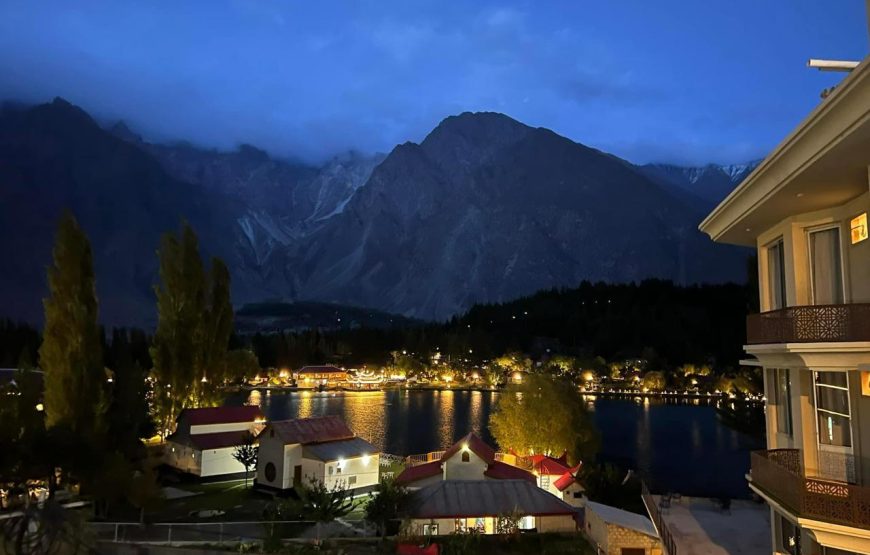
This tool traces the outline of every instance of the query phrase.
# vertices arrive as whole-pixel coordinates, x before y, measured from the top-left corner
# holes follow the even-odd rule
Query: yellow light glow
[[[851,233],[851,244],[856,244],[865,240],[868,239],[868,220],[867,213],[865,212],[852,219],[850,223]]]
[[[366,454],[365,453],[362,457],[362,463],[364,466],[368,466],[369,463],[371,458],[370,455]]]
[[[42,403],[38,403],[35,407],[36,410],[40,412],[41,412],[44,410],[44,406]]]

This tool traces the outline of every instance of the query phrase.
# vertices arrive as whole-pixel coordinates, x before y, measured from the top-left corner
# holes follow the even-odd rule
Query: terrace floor
[[[772,552],[769,510],[766,504],[745,500],[732,500],[730,510],[723,510],[716,499],[684,497],[677,501],[672,501],[670,508],[662,510],[662,519],[673,537],[678,555],[687,554],[724,555],[754,555]],[[654,495],[655,502],[659,503],[659,496]]]

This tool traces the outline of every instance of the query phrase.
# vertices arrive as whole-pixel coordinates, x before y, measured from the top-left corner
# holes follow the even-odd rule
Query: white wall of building
[[[243,465],[236,460],[233,456],[236,447],[226,447],[218,449],[201,451],[199,458],[200,458],[201,477],[207,477],[227,474],[244,473],[245,469]]]
[[[442,471],[445,480],[480,480],[485,478],[484,473],[488,466],[486,462],[469,449],[463,448],[448,459],[442,462]],[[465,452],[468,456],[468,462],[463,462],[462,457]]]

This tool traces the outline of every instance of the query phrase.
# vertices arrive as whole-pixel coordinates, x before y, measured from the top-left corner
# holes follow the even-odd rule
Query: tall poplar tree
[[[39,351],[39,363],[44,373],[46,426],[50,428],[58,426],[70,431],[76,436],[96,438],[104,427],[103,418],[106,409],[105,374],[102,362],[100,331],[97,323],[98,305],[96,294],[92,252],[88,238],[71,213],[67,212],[61,217],[53,252],[53,260],[48,269],[49,297],[43,300],[45,317],[44,336]]]
[[[158,325],[151,350],[154,369],[154,406],[161,433],[171,429],[172,423],[183,408],[220,404],[225,372],[228,345],[232,329],[233,311],[230,299],[230,275],[225,265],[218,257],[212,260],[210,271],[206,274],[200,257],[196,235],[186,222],[179,237],[169,234],[164,236],[159,254],[161,285],[156,288],[158,315]]]
[[[155,288],[157,299],[158,323],[150,353],[153,363],[153,375],[155,379],[153,401],[160,432],[164,433],[171,428],[172,423],[194,393],[195,382],[201,363],[202,320],[206,305],[206,296],[204,271],[199,254],[197,237],[188,224],[184,222],[179,238],[170,233],[164,235],[158,255],[161,284]]]

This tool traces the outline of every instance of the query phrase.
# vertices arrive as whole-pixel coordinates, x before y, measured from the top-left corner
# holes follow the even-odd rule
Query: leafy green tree
[[[228,352],[226,358],[226,379],[231,382],[250,378],[260,373],[262,369],[256,356],[253,351],[246,349],[235,349]]]
[[[226,266],[219,258],[213,258],[208,276],[207,291],[208,291],[206,311],[201,324],[201,366],[202,379],[193,383],[198,390],[195,396],[200,400],[200,404],[215,405],[222,401],[222,388],[228,378],[227,371],[227,354],[229,341],[233,327],[233,310],[230,297],[230,275]]]
[[[146,379],[148,373],[134,356],[130,336],[126,330],[117,329],[112,331],[112,340],[107,352],[107,364],[112,372],[111,399],[107,415],[109,432],[107,436],[107,443],[110,448],[117,450],[130,460],[142,456],[143,447],[141,439],[153,436],[156,430],[149,411],[148,401],[149,393]]]
[[[333,487],[328,488],[323,481],[312,478],[307,485],[302,485],[297,488],[303,514],[306,518],[314,521],[316,525],[316,542],[320,544],[320,531],[321,523],[327,523],[347,515],[353,508],[352,492],[344,487],[337,481]]]
[[[642,381],[643,387],[651,391],[660,391],[664,389],[666,385],[665,377],[663,373],[658,371],[650,371],[643,375]]]
[[[157,298],[158,324],[150,352],[154,367],[153,374],[155,380],[153,401],[160,433],[164,434],[168,432],[179,413],[188,403],[194,392],[195,382],[200,379],[201,362],[202,318],[206,308],[205,274],[199,254],[197,238],[191,227],[184,222],[180,237],[169,234],[164,235],[159,252],[161,284],[155,289]]]
[[[45,316],[44,336],[39,351],[39,361],[44,374],[46,424],[49,428],[62,424],[75,435],[95,437],[102,433],[106,408],[105,384],[106,380],[102,360],[100,330],[97,323],[98,304],[96,295],[92,251],[87,237],[70,212],[66,212],[61,219],[53,252],[53,260],[48,269],[49,297],[43,300]]]
[[[587,411],[579,391],[569,380],[540,374],[529,374],[521,384],[511,384],[500,397],[494,411],[490,417],[490,429],[501,448],[513,450],[522,456],[539,453],[557,456],[566,450],[574,461],[591,460],[597,452],[599,441],[598,433]]]
[[[230,297],[230,277],[226,266],[217,258],[213,259],[210,271],[206,274],[199,252],[198,241],[193,230],[185,222],[179,238],[171,234],[164,235],[159,253],[161,285],[156,288],[158,316],[158,325],[150,353],[154,364],[153,375],[155,380],[153,402],[161,433],[166,433],[181,410],[189,406],[206,406],[219,404],[222,399],[222,388],[227,378],[227,351],[232,330],[233,312]]]
[[[250,468],[255,467],[257,463],[258,455],[258,448],[255,443],[255,439],[251,433],[246,434],[244,442],[233,450],[233,458],[245,467],[245,487],[247,487],[248,477]]]
[[[398,532],[398,527],[399,520],[406,516],[412,499],[412,494],[408,489],[397,483],[394,479],[382,478],[374,491],[369,494],[369,498],[364,508],[365,514],[365,519],[375,525],[380,536],[393,535]]]

